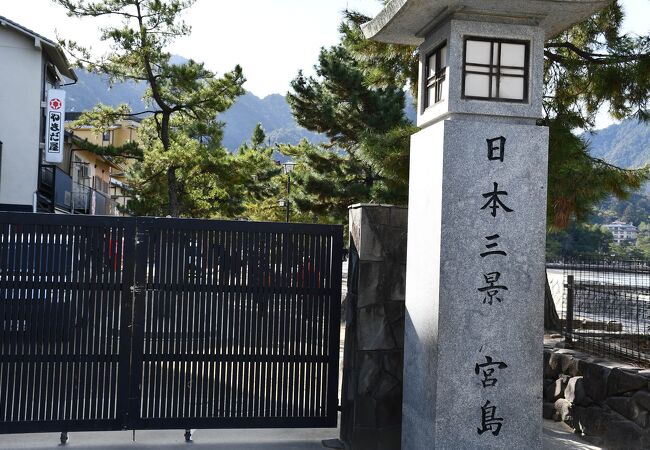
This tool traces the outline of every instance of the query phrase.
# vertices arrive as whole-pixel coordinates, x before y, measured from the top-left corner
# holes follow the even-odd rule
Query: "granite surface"
[[[542,385],[539,356],[542,350],[546,188],[548,130],[543,127],[476,121],[444,120],[424,129],[412,137],[406,301],[404,413],[402,449],[406,450],[468,448],[541,448]],[[488,139],[506,137],[504,161],[488,159]],[[492,298],[479,288],[503,286]],[[497,191],[508,193],[496,196],[502,203],[493,209],[495,182]],[[477,366],[488,362],[488,358],[505,365]],[[507,253],[480,255],[494,251]]]

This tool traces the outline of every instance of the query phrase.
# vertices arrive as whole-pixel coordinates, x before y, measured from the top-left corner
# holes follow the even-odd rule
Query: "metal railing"
[[[93,184],[106,191],[103,191],[74,182],[71,176],[58,167],[51,165],[42,165],[39,183],[39,198],[41,205],[40,211],[55,212],[55,207],[60,211],[65,211],[75,214],[100,215],[119,215],[116,202],[109,196],[107,183],[97,179]]]
[[[560,307],[558,311],[566,341],[589,353],[627,360],[643,366],[650,366],[650,261],[642,261],[603,259],[582,259],[566,261],[562,264],[563,280],[563,294]],[[556,272],[560,265],[554,265]]]

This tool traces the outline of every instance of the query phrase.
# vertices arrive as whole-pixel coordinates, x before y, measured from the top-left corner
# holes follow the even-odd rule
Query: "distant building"
[[[39,185],[45,145],[45,118],[47,94],[50,89],[59,87],[65,83],[64,78],[75,81],[77,77],[68,62],[62,49],[54,42],[0,15],[0,59],[3,63],[3,69],[0,73],[0,164],[0,211],[33,211],[37,209]]]
[[[630,223],[629,224],[618,220],[612,223],[604,226],[612,233],[615,244],[630,243],[635,244],[638,236],[638,228]]]
[[[103,132],[84,126],[75,126],[73,122],[79,118],[80,113],[73,112],[66,115],[66,130],[72,136],[71,147],[71,175],[75,186],[80,193],[77,197],[91,207],[91,214],[114,215],[120,215],[118,204],[123,210],[128,200],[128,196],[125,172],[130,162],[122,160],[118,163],[115,158],[100,155],[83,149],[83,141],[102,147],[112,146],[119,147],[131,142],[138,142],[139,120],[120,120]]]

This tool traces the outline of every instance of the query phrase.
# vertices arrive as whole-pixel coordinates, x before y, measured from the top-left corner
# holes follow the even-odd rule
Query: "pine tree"
[[[314,146],[304,142],[296,146],[284,146],[279,150],[300,163],[301,170],[296,173],[296,182],[300,189],[296,197],[297,206],[303,211],[309,211],[327,220],[345,221],[348,206],[353,203],[364,202],[383,202],[402,203],[406,201],[408,172],[408,138],[415,130],[404,114],[405,94],[402,88],[396,85],[381,87],[370,86],[358,62],[342,44],[331,48],[321,50],[316,68],[316,77],[305,77],[301,72],[292,83],[293,92],[289,93],[287,99],[299,124],[313,131],[324,133],[330,140],[330,144],[324,147]]]
[[[155,135],[161,146],[155,150],[165,156],[173,152],[174,138],[181,135],[172,131],[172,124],[177,120],[184,123],[186,131],[192,129],[196,135],[216,140],[220,137],[222,125],[215,118],[217,114],[224,111],[232,105],[237,96],[242,95],[244,78],[239,65],[219,78],[201,63],[191,60],[181,64],[174,64],[165,48],[175,39],[190,34],[190,28],[180,18],[181,13],[193,4],[195,0],[105,0],[96,2],[84,0],[53,0],[67,9],[68,15],[80,18],[110,17],[115,23],[101,30],[100,39],[111,44],[111,53],[100,57],[91,57],[90,52],[73,41],[61,41],[62,45],[68,50],[79,64],[94,72],[107,75],[111,82],[130,80],[147,83],[148,88],[144,102],[152,106],[149,110],[132,112],[125,104],[118,108],[98,107],[93,112],[92,118],[96,125],[101,124],[106,127],[118,118],[150,114],[155,124]],[[170,215],[177,216],[181,213],[182,196],[190,193],[189,186],[183,186],[179,176],[182,167],[176,158],[165,157],[165,167],[159,167],[165,174],[167,195],[166,207]]]
[[[649,121],[648,104],[650,89],[650,37],[621,34],[623,14],[620,4],[615,1],[593,17],[573,27],[547,43],[545,49],[545,74],[544,117],[542,124],[550,128],[548,212],[547,225],[550,229],[563,229],[573,222],[585,222],[594,206],[612,194],[623,199],[649,178],[648,167],[628,171],[589,155],[587,142],[575,133],[580,130],[593,130],[596,114],[604,106],[615,119],[634,117],[641,121]],[[345,98],[337,97],[338,87],[353,84],[377,92],[410,88],[413,94],[417,92],[418,65],[414,47],[379,43],[365,39],[360,26],[371,19],[358,13],[347,11],[341,28],[342,38],[340,46],[344,63],[355,68],[351,78],[338,79],[327,71],[330,66],[336,67],[337,61],[320,60],[316,70],[321,79],[309,81],[307,91],[301,75],[294,84],[294,101],[294,113],[301,124],[309,129],[326,133],[334,143],[338,135],[327,131],[333,118],[346,125],[346,136],[354,136],[353,140],[346,142],[351,149],[369,143],[353,109],[349,117],[342,114],[345,110],[341,108],[335,109],[340,114],[333,114],[332,109],[339,100],[348,104]],[[393,159],[381,152],[375,154],[366,147],[365,158],[375,160],[374,171],[383,164],[386,172],[404,172],[401,167],[408,152],[408,140],[399,141],[392,148]],[[545,325],[550,328],[557,327],[558,320],[547,283],[545,307]],[[322,184],[302,186],[313,199],[319,199]],[[394,180],[407,185],[408,177]],[[351,95],[349,104],[354,104],[355,97]],[[325,107],[318,107],[323,99]]]
[[[257,148],[263,144],[266,138],[266,135],[262,126],[261,123],[257,123],[257,124],[253,132],[251,139],[251,143],[253,147],[253,148]]]

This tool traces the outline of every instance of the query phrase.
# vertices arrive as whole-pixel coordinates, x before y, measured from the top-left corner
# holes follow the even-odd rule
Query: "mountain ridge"
[[[315,144],[328,141],[326,136],[307,130],[296,123],[285,97],[280,94],[271,94],[261,98],[247,91],[235,103],[231,108],[219,115],[219,119],[225,123],[223,144],[227,149],[234,151],[249,140],[257,123],[261,123],[265,131],[268,143],[272,145],[277,143],[296,144],[304,138]],[[627,120],[595,132],[582,135],[589,141],[589,151],[591,155],[623,168],[634,168],[650,163],[650,126],[633,120]],[[123,103],[130,104],[134,111],[147,109],[141,99],[145,91],[145,84],[128,81],[110,85],[108,77],[83,71],[78,69],[79,82],[64,87],[67,93],[67,110],[71,112],[80,112],[91,108],[98,103],[114,106]],[[405,114],[414,122],[416,113],[412,98],[407,91]],[[176,64],[182,64],[186,59],[175,55],[172,60]]]
[[[232,152],[249,140],[257,123],[261,123],[265,131],[268,143],[272,145],[278,143],[297,144],[304,138],[315,144],[328,141],[324,135],[312,132],[298,125],[292,115],[285,97],[280,94],[271,94],[261,98],[247,91],[244,95],[240,96],[232,107],[217,117],[225,123],[223,142],[224,146]],[[67,94],[67,112],[81,112],[92,108],[99,103],[111,106],[117,106],[122,103],[129,104],[134,112],[147,110],[146,105],[141,101],[146,88],[145,84],[132,81],[121,82],[110,85],[108,77],[77,69],[78,82],[63,87]],[[175,63],[182,63],[184,59],[176,56]]]

